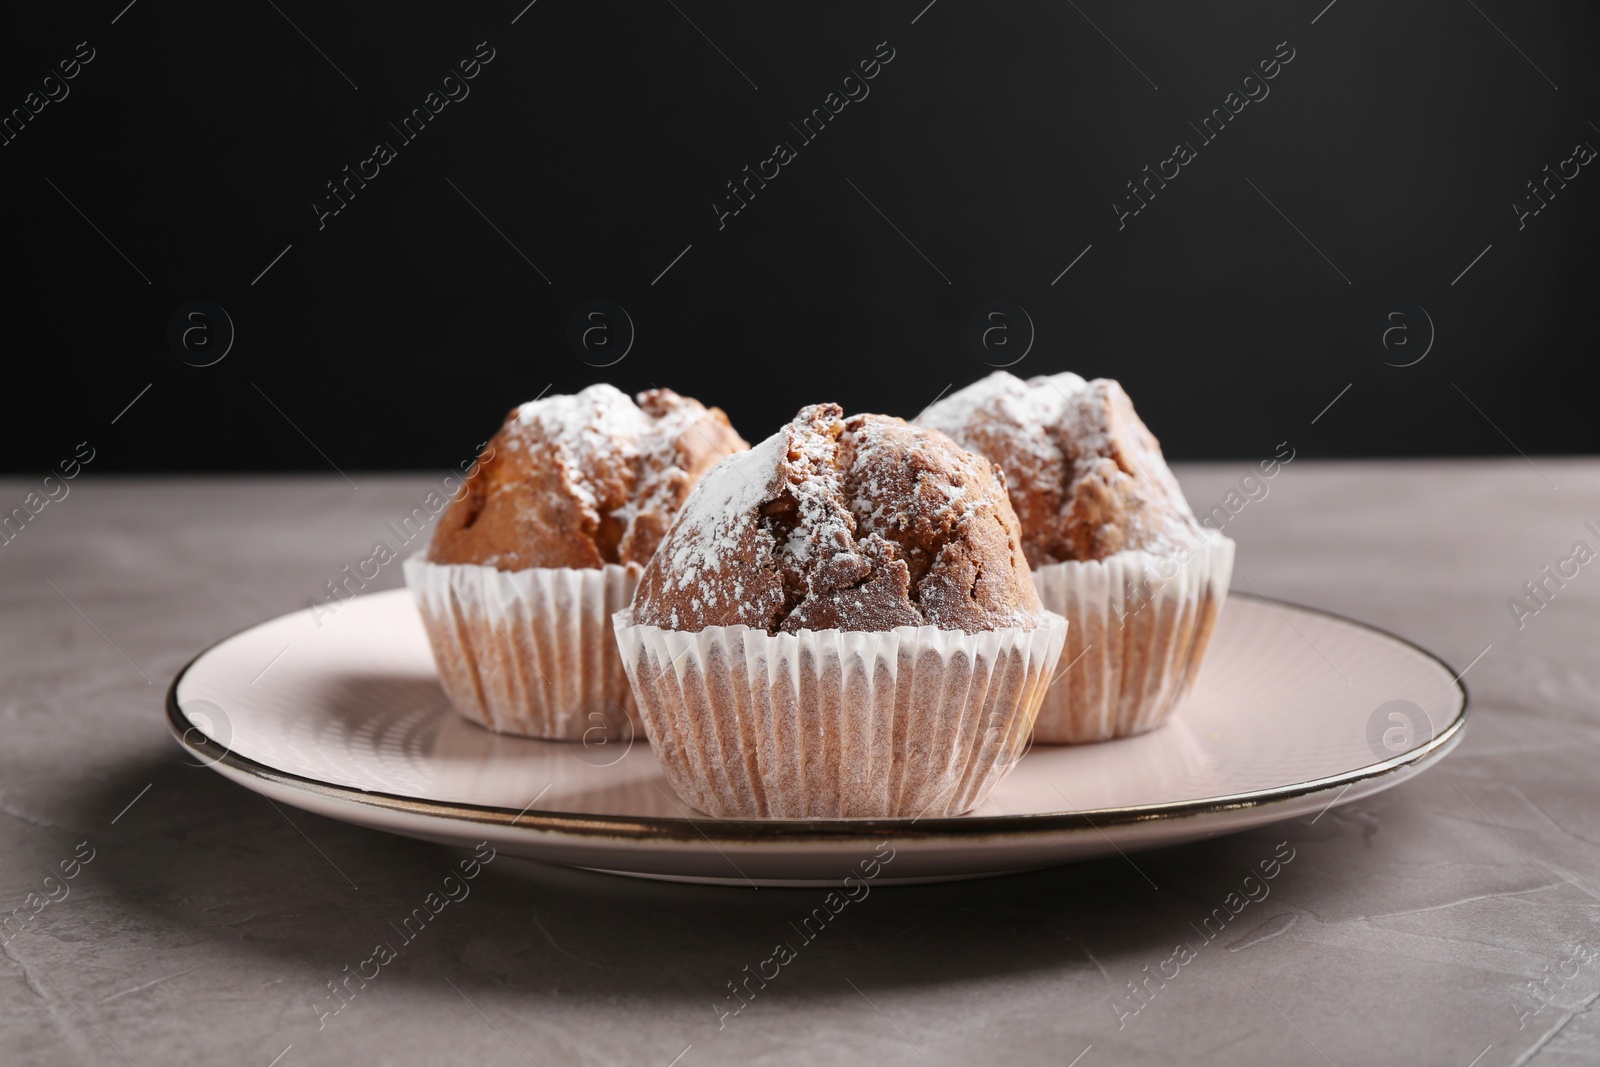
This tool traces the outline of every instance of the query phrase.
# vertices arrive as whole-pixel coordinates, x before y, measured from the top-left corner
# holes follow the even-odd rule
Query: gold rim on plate
[[[203,761],[276,785],[351,804],[417,816],[589,840],[674,843],[760,845],[769,843],[879,841],[889,836],[902,841],[952,839],[1023,839],[1075,831],[1094,831],[1262,808],[1391,775],[1446,753],[1460,740],[1468,721],[1469,697],[1465,684],[1445,660],[1412,641],[1372,625],[1318,608],[1231,591],[1229,597],[1281,604],[1360,628],[1402,645],[1436,663],[1450,675],[1459,700],[1455,716],[1426,743],[1400,755],[1323,778],[1271,788],[1186,801],[1128,807],[999,816],[971,815],[922,819],[896,818],[842,819],[734,819],[608,815],[506,808],[457,802],[438,802],[333,784],[278,769],[240,755],[210,738],[183,713],[177,698],[178,687],[191,668],[215,648],[252,627],[245,628],[206,647],[176,674],[166,694],[167,725],[180,745]]]

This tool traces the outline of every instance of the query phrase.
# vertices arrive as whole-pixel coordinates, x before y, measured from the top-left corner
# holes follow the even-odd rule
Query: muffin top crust
[[[1074,560],[1100,560],[1121,551],[1138,549],[1160,555],[1177,554],[1199,547],[1205,536],[1162,455],[1158,442],[1139,418],[1122,386],[1111,378],[1087,381],[1072,372],[1023,380],[999,370],[929,407],[918,422],[943,431],[963,446],[986,456],[1003,469],[1028,561],[1034,567]]]
[[[441,515],[427,555],[431,562],[483,564],[510,571],[528,568],[598,568],[606,564],[644,565],[697,480],[723,456],[749,448],[720,410],[662,388],[639,393],[637,403],[609,384],[595,384],[578,393],[537,399],[513,408],[481,457],[478,472]]]
[[[837,404],[803,407],[793,421],[748,451],[725,458],[695,487],[642,576],[633,604],[635,622],[681,631],[742,624],[771,634],[809,630],[883,631],[904,625],[968,631],[1037,626],[1043,618],[1002,478],[988,459],[965,451],[942,433],[886,416],[866,414],[846,418]]]

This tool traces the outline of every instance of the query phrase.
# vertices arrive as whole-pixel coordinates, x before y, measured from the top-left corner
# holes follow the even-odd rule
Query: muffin
[[[1144,732],[1160,724],[1192,686],[1229,586],[1235,544],[1197,522],[1158,446],[1118,382],[1066,373],[1023,380],[1001,370],[931,406],[918,420],[991,459],[1003,472],[1021,527],[1021,541],[1044,607],[1063,614],[1070,622],[1063,661],[1070,666],[1045,696],[1035,727],[1035,740],[1048,743],[1094,741]]]
[[[960,814],[978,805],[1021,755],[1064,639],[1065,620],[1041,609],[1020,543],[1017,520],[994,466],[936,432],[876,414],[845,418],[837,404],[804,407],[793,421],[749,451],[722,460],[693,491],[642,575],[631,609],[616,614],[617,640],[648,736],[672,786],[687,803],[714,816],[764,818],[936,816]]]
[[[611,385],[596,384],[575,395],[544,398],[515,407],[480,457],[476,472],[442,512],[427,551],[405,562],[405,575],[423,620],[445,692],[462,716],[496,731],[540,738],[602,742],[630,737],[638,715],[611,633],[610,616],[631,601],[638,576],[697,480],[724,455],[748,448],[721,411],[662,388],[639,394],[637,404]]]

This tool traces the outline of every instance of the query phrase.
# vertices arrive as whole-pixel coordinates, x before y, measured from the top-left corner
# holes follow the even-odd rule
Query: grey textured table
[[[1120,858],[1003,879],[880,890],[844,913],[738,1015],[717,1021],[731,982],[764,958],[822,893],[662,884],[500,860],[335,1016],[313,1009],[459,858],[449,850],[285,810],[181,759],[161,717],[167,681],[200,648],[248,624],[300,607],[424,496],[429,479],[365,476],[240,479],[80,479],[0,551],[5,638],[0,658],[0,914],[13,913],[0,960],[0,1062],[110,1064],[679,1063],[1115,1063],[1556,1065],[1600,1060],[1600,815],[1596,787],[1600,745],[1600,563],[1584,565],[1536,614],[1515,618],[1507,602],[1581,541],[1600,549],[1600,462],[1316,464],[1300,459],[1228,524],[1241,549],[1236,584],[1392,628],[1468,671],[1475,716],[1465,741],[1438,769],[1369,801],[1250,833],[1140,856],[1157,889]],[[1217,940],[1203,944],[1193,928],[1285,840],[1296,858]],[[1218,503],[1249,469],[1244,463],[1179,469],[1196,507]],[[1174,977],[1135,1000],[1128,984],[1165,969],[1179,942],[1199,946]],[[36,486],[8,479],[0,496],[8,509]]]

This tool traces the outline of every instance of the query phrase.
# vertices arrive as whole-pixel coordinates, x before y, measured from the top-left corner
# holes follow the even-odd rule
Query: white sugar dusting
[[[715,574],[720,568],[724,554],[734,554],[755,525],[754,515],[766,497],[785,444],[783,432],[779,432],[746,451],[725,458],[704,475],[691,492],[663,547],[671,553],[672,570],[682,576],[696,576],[701,570]]]
[[[1180,552],[1196,544],[1201,530],[1155,441],[1133,415],[1119,384],[1107,378],[1088,381],[1071,371],[1024,381],[1005,371],[997,371],[927,408],[918,422],[948,434],[964,447],[987,454],[1004,467],[1015,502],[1023,490],[1052,485],[1060,495],[1063,522],[1074,505],[1078,485],[1091,480],[1107,482],[1128,506],[1128,529],[1117,532],[1132,546],[1157,554]]]
[[[654,588],[667,595],[672,628],[723,625],[749,617],[811,627],[811,611],[833,612],[827,605],[854,606],[863,620],[888,610],[898,620],[863,630],[913,624],[955,625],[934,620],[971,617],[972,608],[937,592],[919,608],[915,584],[909,601],[893,591],[891,563],[898,568],[913,542],[902,540],[940,530],[955,543],[966,544],[963,526],[981,513],[994,522],[997,496],[988,465],[979,458],[929,438],[930,451],[902,421],[874,415],[843,420],[836,406],[805,408],[793,422],[744,453],[724,459],[701,479],[683,506],[650,569],[661,572],[658,585],[647,578],[640,589]],[[1039,618],[1031,608],[1018,607],[998,624],[1033,626]],[[747,581],[753,578],[754,601],[747,600]]]
[[[554,453],[549,459],[561,474],[562,488],[597,520],[604,514],[617,519],[627,531],[644,515],[659,516],[664,524],[674,515],[688,474],[679,467],[682,440],[694,433],[710,441],[700,424],[713,416],[700,402],[664,390],[639,396],[645,408],[613,386],[600,382],[572,395],[555,395],[521,404],[503,431],[505,442],[513,452],[544,446]],[[624,500],[616,500],[616,485],[626,488]],[[610,493],[599,489],[611,485]]]

